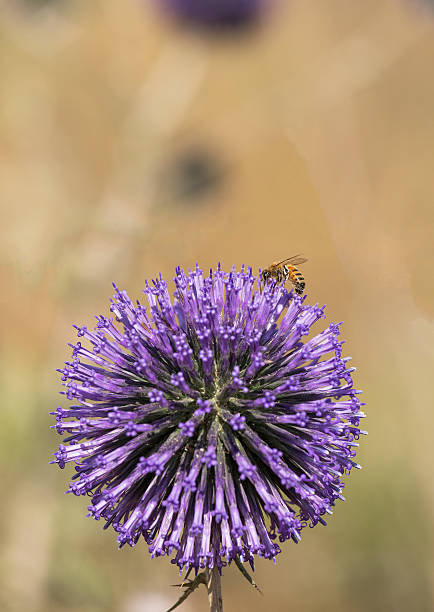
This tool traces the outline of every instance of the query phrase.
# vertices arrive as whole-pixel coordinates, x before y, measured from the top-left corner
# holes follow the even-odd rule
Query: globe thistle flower
[[[324,515],[331,513],[337,499],[342,499],[342,476],[358,465],[354,460],[362,414],[347,359],[343,357],[338,325],[332,323],[313,336],[310,328],[324,316],[324,307],[304,305],[304,299],[271,280],[263,288],[251,268],[225,273],[219,266],[206,277],[198,266],[187,274],[177,267],[173,300],[161,276],[143,289],[149,306],[131,302],[126,292],[116,288],[110,307],[114,317],[98,316],[94,331],[77,326],[78,342],[72,346],[72,359],[60,370],[67,400],[73,404],[67,408],[57,407],[57,432],[67,436],[55,454],[55,461],[61,468],[73,461],[76,472],[67,492],[91,496],[89,515],[115,529],[120,547],[133,546],[143,537],[152,557],[170,555],[180,569],[220,568],[233,561],[249,562],[253,569],[256,556],[275,560],[285,540],[299,541],[302,528],[324,522]]]
[[[210,29],[215,28],[227,30],[230,29],[240,29],[252,24],[259,18],[265,8],[273,0],[158,0],[158,4],[172,14],[177,18],[186,23]]]

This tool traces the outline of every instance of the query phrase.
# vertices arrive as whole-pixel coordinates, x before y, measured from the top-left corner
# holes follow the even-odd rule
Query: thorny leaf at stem
[[[188,580],[187,584],[185,584],[185,581],[179,585],[171,585],[174,586],[178,586],[184,588],[185,590],[184,592],[178,600],[167,612],[171,612],[184,602],[199,586],[201,584],[207,585],[207,580],[205,572],[201,572],[192,580]]]
[[[237,556],[234,560],[234,561],[237,567],[241,573],[256,590],[262,595],[263,595],[262,591],[245,568],[238,557]]]

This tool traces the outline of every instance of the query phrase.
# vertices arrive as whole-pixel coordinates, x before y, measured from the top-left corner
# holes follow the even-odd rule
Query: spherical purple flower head
[[[117,531],[120,545],[135,545],[143,535],[152,556],[171,555],[180,568],[220,567],[237,558],[253,565],[254,555],[273,559],[280,551],[279,542],[289,539],[299,542],[301,528],[319,523],[342,495],[342,476],[358,465],[353,461],[359,433],[360,406],[346,359],[342,359],[338,325],[331,324],[308,340],[311,326],[324,316],[322,307],[303,305],[303,299],[270,280],[261,293],[258,279],[250,269],[225,273],[219,268],[205,277],[198,267],[188,274],[176,269],[174,301],[170,299],[167,283],[160,278],[144,289],[149,307],[131,301],[126,292],[117,289],[110,307],[115,319],[98,316],[95,331],[77,327],[79,340],[73,348],[72,360],[61,370],[67,397],[74,404],[67,409],[57,407],[57,431],[68,436],[55,455],[61,469],[69,461],[76,462],[76,473],[68,491],[78,495],[91,495],[90,516],[103,519]],[[88,340],[93,348],[86,348],[82,340]]]
[[[249,25],[256,21],[260,16],[263,10],[272,0],[157,0],[159,5],[163,7],[169,12],[184,22],[209,28],[230,29],[238,29]]]

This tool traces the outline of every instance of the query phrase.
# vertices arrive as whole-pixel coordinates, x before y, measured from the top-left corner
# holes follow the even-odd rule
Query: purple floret
[[[94,331],[77,326],[79,341],[72,348],[72,359],[60,370],[70,408],[56,408],[57,431],[66,437],[55,455],[61,469],[68,461],[77,464],[69,492],[91,496],[90,515],[118,531],[118,543],[133,546],[143,536],[152,556],[171,555],[180,568],[222,567],[236,558],[253,566],[255,555],[272,559],[281,551],[278,543],[291,539],[298,543],[302,527],[324,523],[323,514],[331,513],[336,499],[342,499],[342,476],[358,465],[354,460],[363,415],[346,359],[341,357],[343,343],[339,341],[339,325],[331,324],[314,336],[310,328],[324,316],[322,307],[304,305],[304,299],[270,279],[261,293],[259,279],[250,269],[225,273],[219,268],[205,277],[198,267],[188,274],[177,267],[173,301],[161,277],[143,289],[149,305],[133,304],[125,291],[116,290],[110,309],[115,317],[98,316]]]
[[[262,10],[273,0],[158,0],[158,4],[162,6],[179,18],[186,22],[210,28],[214,27],[227,29],[243,27],[252,23],[259,17]]]

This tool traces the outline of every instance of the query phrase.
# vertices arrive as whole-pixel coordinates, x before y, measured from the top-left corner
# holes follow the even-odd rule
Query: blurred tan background
[[[338,505],[326,528],[306,529],[300,545],[286,544],[276,564],[258,561],[256,576],[265,596],[258,595],[233,567],[223,573],[225,612],[271,610],[376,612],[432,610],[434,590],[433,392],[431,386],[434,361],[433,217],[434,199],[434,15],[413,0],[294,0],[281,3],[258,28],[239,36],[207,36],[180,28],[142,1],[0,1],[0,39],[1,365],[0,468],[1,486],[0,609],[13,612],[163,611],[176,601],[177,569],[164,558],[150,561],[145,545],[117,550],[114,532],[86,517],[86,499],[63,495],[71,469],[62,472],[48,463],[61,438],[49,429],[61,386],[55,370],[71,355],[66,344],[75,338],[71,323],[92,324],[93,314],[107,313],[112,280],[139,299],[144,279],[159,274],[172,279],[175,266],[251,264],[255,268],[300,252],[310,259],[304,267],[309,302],[327,303],[328,321],[344,321],[345,354],[353,356],[357,387],[364,389],[369,436],[362,441],[359,457],[364,469],[348,478],[347,501]],[[180,609],[188,612],[206,609],[206,592],[197,592]]]

